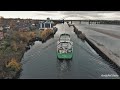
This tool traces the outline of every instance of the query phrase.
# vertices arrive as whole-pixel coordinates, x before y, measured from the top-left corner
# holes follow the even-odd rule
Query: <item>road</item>
[[[30,47],[32,48],[24,54],[23,58],[21,63],[23,63],[22,69],[23,69],[20,76],[20,79],[112,79],[119,79],[119,76],[111,66],[111,65],[99,56],[87,43],[88,42],[84,42],[77,38],[77,37],[73,31],[73,28],[71,27],[67,27],[69,26],[65,23],[66,24],[59,24],[56,26],[58,29],[57,33],[55,34],[54,38],[52,38],[45,43],[42,44],[41,42],[37,41],[36,41],[34,46]],[[67,33],[71,35],[71,40],[72,40],[74,45],[73,47],[74,51],[73,58],[72,60],[58,60],[56,55],[57,41],[59,38],[60,34],[62,34],[63,33]]]

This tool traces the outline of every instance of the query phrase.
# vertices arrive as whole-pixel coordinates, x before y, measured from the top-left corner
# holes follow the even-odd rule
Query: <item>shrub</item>
[[[35,34],[36,35],[34,32],[30,32],[30,36],[31,38],[35,38]]]
[[[12,41],[11,43],[11,47],[13,51],[17,51],[18,47],[16,43],[16,41]]]
[[[42,39],[48,36],[52,33],[53,33],[53,30],[49,29],[44,29],[46,30],[41,31],[40,36]]]
[[[21,68],[21,64],[17,62],[18,61],[14,58],[13,58],[6,64],[6,68],[10,69],[10,70],[18,72]]]

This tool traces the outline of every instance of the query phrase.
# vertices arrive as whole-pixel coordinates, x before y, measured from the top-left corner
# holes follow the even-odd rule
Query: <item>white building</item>
[[[47,20],[45,21],[41,21],[39,22],[40,26],[39,29],[49,28],[53,28],[54,24],[54,22],[49,19],[51,18],[47,18]]]

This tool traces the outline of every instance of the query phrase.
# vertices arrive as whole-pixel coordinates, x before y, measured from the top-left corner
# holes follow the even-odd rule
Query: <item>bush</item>
[[[35,38],[35,34],[36,35],[34,32],[30,32],[30,36],[31,38]]]
[[[11,47],[13,51],[17,51],[18,47],[16,43],[16,41],[12,41],[11,43]]]
[[[9,70],[19,72],[17,71],[21,70],[21,64],[17,62],[15,58],[13,58],[6,64],[6,68],[11,69]]]
[[[27,42],[28,42],[27,35],[25,35],[25,32],[20,32],[20,41]]]
[[[40,36],[43,40],[45,38],[54,32],[52,31],[54,30],[48,29],[44,29],[46,30],[41,31]]]
[[[3,41],[1,45],[0,44],[0,49],[4,50],[11,45],[10,44],[10,43],[6,41]]]

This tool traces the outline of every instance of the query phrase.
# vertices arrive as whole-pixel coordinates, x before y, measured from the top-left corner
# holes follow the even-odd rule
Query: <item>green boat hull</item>
[[[57,58],[60,59],[72,59],[73,55],[73,53],[60,53],[62,54],[58,53],[57,54]]]

